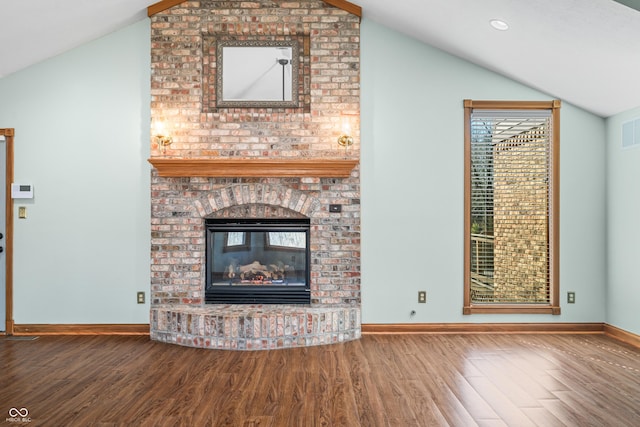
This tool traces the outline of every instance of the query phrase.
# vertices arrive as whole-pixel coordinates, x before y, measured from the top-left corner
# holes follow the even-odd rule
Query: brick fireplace
[[[151,14],[151,119],[164,119],[174,142],[165,148],[152,141],[151,217],[151,336],[154,340],[190,346],[217,349],[259,350],[335,343],[360,338],[360,267],[359,90],[359,17],[340,6],[348,2],[300,1],[292,2],[278,1],[233,2],[212,1],[160,2]],[[307,218],[310,225],[310,304],[205,304],[206,219]],[[292,35],[298,39],[306,55],[300,64],[299,104],[292,108],[264,107],[220,108],[216,102],[216,39],[262,39],[278,41]],[[346,150],[336,143],[346,112],[356,142]]]

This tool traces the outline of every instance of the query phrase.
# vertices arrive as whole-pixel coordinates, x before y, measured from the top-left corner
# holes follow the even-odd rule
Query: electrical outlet
[[[145,292],[137,292],[137,303],[140,304],[144,304],[145,302]]]
[[[419,291],[418,294],[418,303],[426,303],[426,291]]]
[[[18,209],[18,215],[20,219],[25,219],[27,216],[27,211],[25,206],[20,206]]]
[[[572,304],[576,303],[575,302],[575,292],[568,292],[567,295],[567,303]]]

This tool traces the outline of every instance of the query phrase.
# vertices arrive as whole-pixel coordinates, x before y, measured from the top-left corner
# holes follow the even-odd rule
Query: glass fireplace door
[[[207,277],[205,297],[207,303],[309,303],[309,221],[305,219],[254,219],[248,220],[208,219],[206,223],[207,233]]]

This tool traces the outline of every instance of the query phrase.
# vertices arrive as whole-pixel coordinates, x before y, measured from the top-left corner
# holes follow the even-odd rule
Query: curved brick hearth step
[[[263,350],[331,344],[358,339],[361,335],[360,306],[311,307],[290,305],[214,305],[198,306],[176,305],[159,305],[151,307],[151,339],[163,342],[201,348],[237,350]]]

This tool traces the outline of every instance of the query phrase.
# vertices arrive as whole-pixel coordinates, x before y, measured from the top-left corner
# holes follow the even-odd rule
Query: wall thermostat
[[[11,195],[13,199],[33,199],[33,185],[29,184],[24,184],[12,183],[11,188]]]

